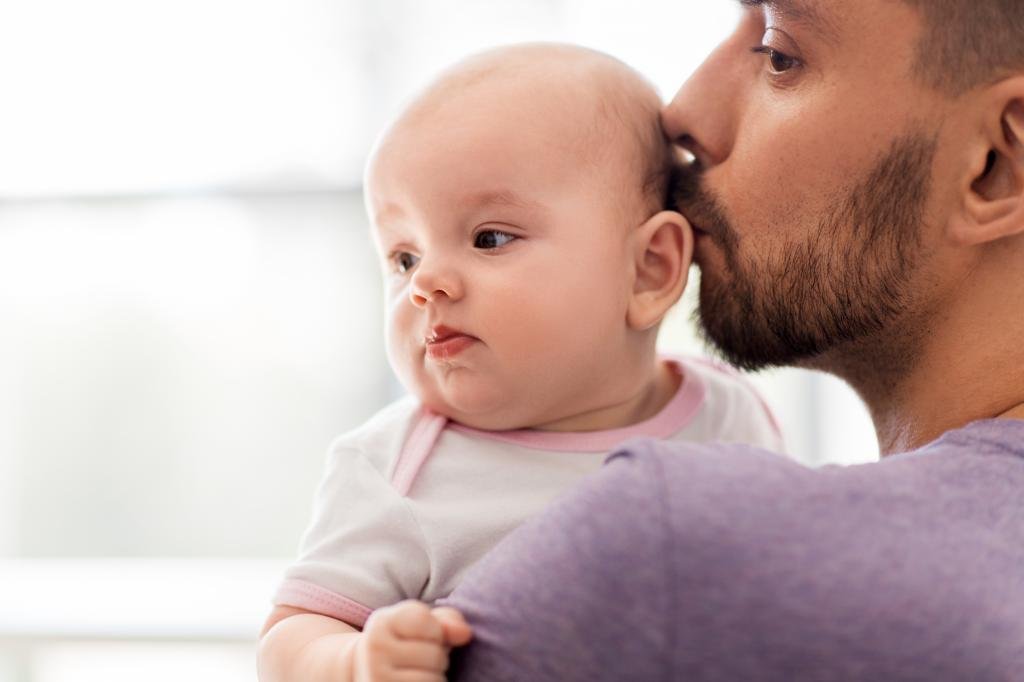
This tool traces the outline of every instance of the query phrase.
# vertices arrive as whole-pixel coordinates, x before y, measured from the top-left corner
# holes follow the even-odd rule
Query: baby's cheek
[[[410,318],[409,312],[400,306],[390,309],[385,331],[386,350],[391,367],[407,390],[416,392],[423,380],[421,367],[417,368],[415,354],[416,346],[412,330],[413,322]]]

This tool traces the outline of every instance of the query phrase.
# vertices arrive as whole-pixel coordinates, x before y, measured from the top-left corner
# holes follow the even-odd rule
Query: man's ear
[[[977,245],[1024,232],[1024,77],[1014,77],[991,87],[985,94],[987,101],[982,112],[981,136],[972,151],[970,174],[964,184],[962,210],[950,224],[952,235],[959,244]]]
[[[660,322],[671,306],[677,302],[685,287],[693,253],[693,233],[688,221],[679,213],[672,211],[660,211],[637,229],[634,256],[634,268],[635,276],[627,313],[627,323],[631,329],[642,330],[649,329]]]

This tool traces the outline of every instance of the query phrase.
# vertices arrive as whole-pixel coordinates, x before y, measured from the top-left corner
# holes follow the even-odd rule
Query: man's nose
[[[661,111],[662,127],[669,139],[693,155],[702,167],[706,168],[719,164],[729,156],[735,139],[742,98],[742,65],[737,63],[737,56],[731,49],[730,41],[726,41],[713,52],[681,87],[672,100]]]
[[[461,278],[456,268],[450,263],[440,258],[433,258],[423,257],[417,265],[411,278],[410,287],[410,299],[414,305],[421,307],[426,306],[428,302],[433,303],[446,299],[452,301],[462,298],[464,290]]]

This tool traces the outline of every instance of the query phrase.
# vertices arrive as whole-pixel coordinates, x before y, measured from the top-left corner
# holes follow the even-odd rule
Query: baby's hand
[[[381,682],[393,680],[412,682],[439,682],[444,681],[450,647],[465,645],[471,639],[471,630],[459,612],[450,608],[436,608],[432,610],[425,604],[417,601],[405,601],[392,606],[373,611],[354,650],[354,679],[358,682]]]

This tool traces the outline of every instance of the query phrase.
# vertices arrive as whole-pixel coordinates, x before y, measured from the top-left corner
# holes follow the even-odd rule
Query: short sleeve
[[[313,520],[303,537],[297,561],[289,567],[274,599],[275,605],[289,605],[324,614],[361,628],[372,610],[420,595],[429,577],[429,557],[421,530],[406,501],[364,454],[351,446],[336,445],[329,456],[326,474],[316,497]]]
[[[460,680],[592,681],[635,679],[663,679],[670,663],[671,605],[665,560],[669,555],[661,481],[654,460],[619,456],[500,542],[466,577],[443,604],[461,610],[475,632],[470,645],[453,651],[450,679]]]

